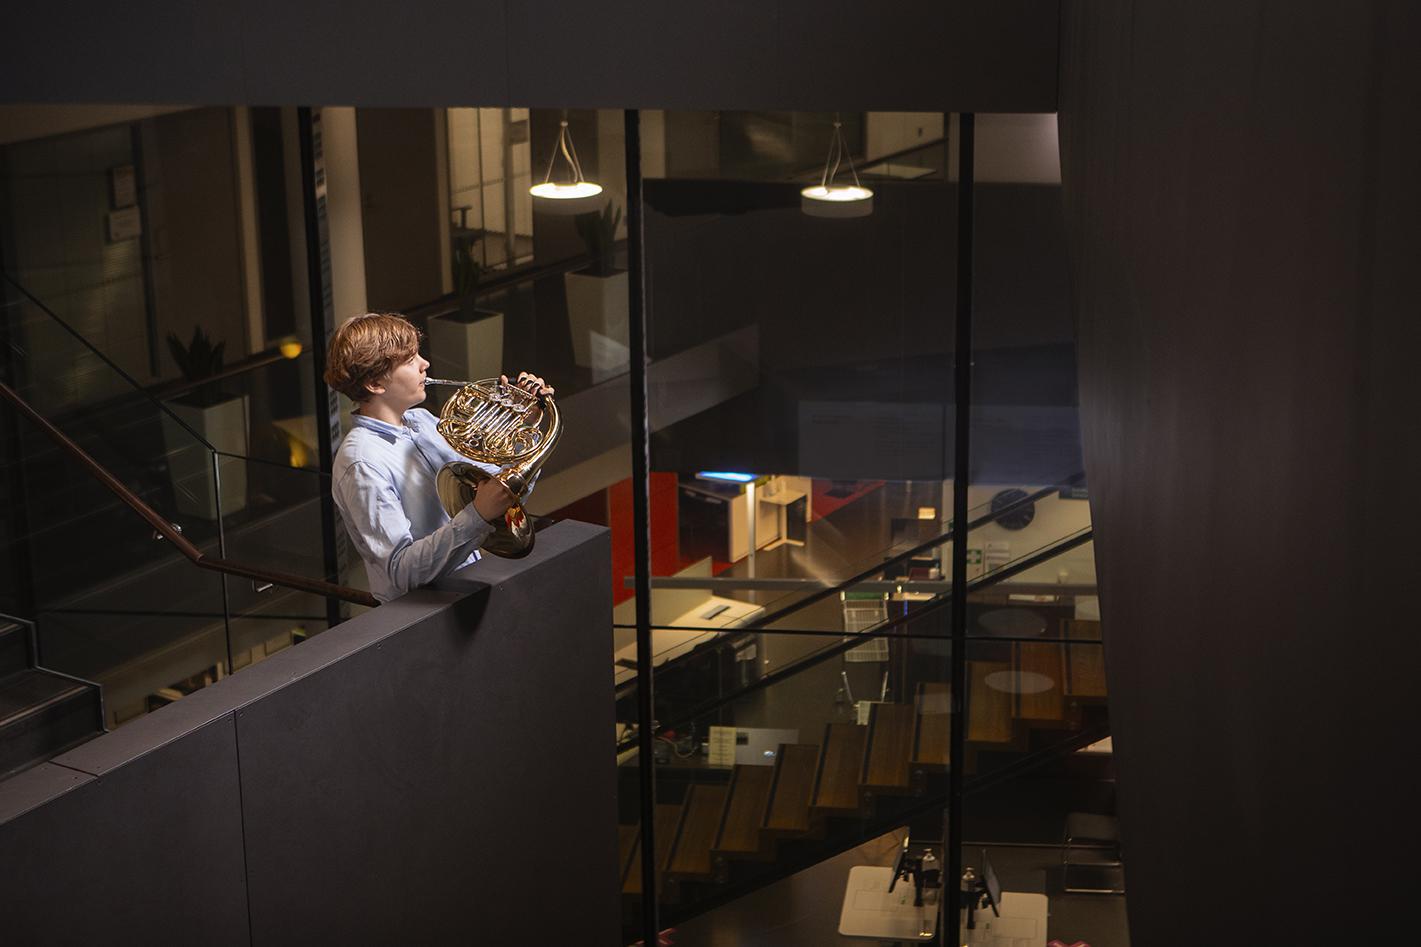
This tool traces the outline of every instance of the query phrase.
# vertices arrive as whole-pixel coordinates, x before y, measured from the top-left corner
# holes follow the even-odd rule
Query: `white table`
[[[652,629],[653,665],[658,666],[713,640],[726,631],[732,631],[763,612],[763,606],[719,596],[708,596],[684,613],[658,624],[673,627],[657,627]],[[619,686],[636,678],[636,669],[617,664],[618,660],[636,661],[636,646],[634,642],[614,651],[614,686]],[[701,618],[709,609],[722,605],[726,607],[711,619]]]
[[[994,916],[990,907],[976,910],[974,916],[975,928],[969,932],[965,928],[965,909],[963,913],[963,943],[969,947],[1044,947],[1047,941],[1048,899],[1046,895],[1020,892],[1003,892],[999,907],[1000,917]]]
[[[843,936],[881,941],[920,942],[932,940],[936,933],[939,908],[936,897],[941,891],[933,891],[933,900],[920,907],[914,907],[915,889],[912,880],[900,880],[891,893],[887,890],[893,877],[893,868],[876,866],[857,866],[851,869],[846,887],[838,931]]]

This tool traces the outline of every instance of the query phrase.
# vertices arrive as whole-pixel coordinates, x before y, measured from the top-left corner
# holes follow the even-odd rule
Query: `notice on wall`
[[[709,765],[719,767],[732,767],[735,762],[736,727],[713,726],[709,727],[708,746],[708,759]]]
[[[136,183],[136,173],[133,165],[119,165],[109,169],[112,205],[113,209],[122,209],[135,206],[137,202]]]
[[[140,209],[134,206],[110,212],[107,216],[107,235],[109,243],[115,243],[138,238],[142,233],[142,222]]]

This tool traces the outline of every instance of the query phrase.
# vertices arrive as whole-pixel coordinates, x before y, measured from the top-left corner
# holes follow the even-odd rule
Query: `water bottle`
[[[941,884],[941,875],[940,864],[931,849],[926,849],[921,859],[920,866],[921,877],[923,882],[923,904],[928,905],[936,905]]]
[[[921,868],[925,888],[940,888],[941,876],[940,865],[933,852],[930,848],[925,851],[922,857]]]

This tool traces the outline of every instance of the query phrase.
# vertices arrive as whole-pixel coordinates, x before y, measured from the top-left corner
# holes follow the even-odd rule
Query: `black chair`
[[[1063,843],[1062,863],[1063,877],[1063,890],[1068,893],[1124,894],[1123,871],[1118,820],[1113,816],[1090,813],[1072,812],[1067,815]]]

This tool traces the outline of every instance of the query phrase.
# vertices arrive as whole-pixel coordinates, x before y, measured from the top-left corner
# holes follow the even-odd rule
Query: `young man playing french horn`
[[[436,476],[445,464],[458,461],[475,463],[453,450],[436,428],[437,419],[424,408],[427,362],[419,353],[420,333],[405,317],[391,313],[368,313],[347,319],[332,336],[327,357],[325,383],[355,401],[354,425],[337,449],[332,476],[332,495],[368,573],[371,593],[383,603],[478,560],[479,550],[516,498],[494,478],[483,482],[471,503],[452,518],[444,510],[436,490]],[[535,395],[553,395],[540,376],[520,372],[516,385]],[[498,468],[476,464],[492,474]]]

